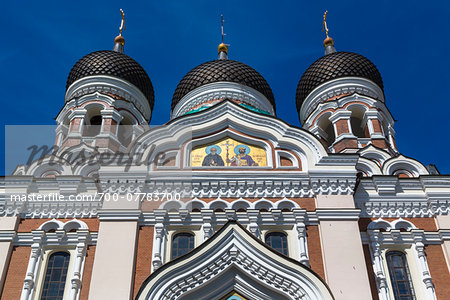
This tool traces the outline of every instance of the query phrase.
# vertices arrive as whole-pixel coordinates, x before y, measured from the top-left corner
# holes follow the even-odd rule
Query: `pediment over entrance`
[[[320,277],[310,269],[296,261],[277,252],[264,244],[236,222],[231,221],[209,239],[191,252],[172,261],[161,267],[146,280],[141,287],[136,300],[178,299],[182,300],[193,299],[202,300],[221,299],[227,299],[235,293],[242,299],[256,299],[260,300],[279,299],[300,299],[304,300],[333,299],[330,290]]]

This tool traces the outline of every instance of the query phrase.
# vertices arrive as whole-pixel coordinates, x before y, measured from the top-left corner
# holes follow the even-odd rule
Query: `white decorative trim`
[[[403,170],[408,172],[415,177],[422,175],[428,175],[429,173],[427,169],[419,162],[413,159],[400,155],[387,160],[384,164],[382,170],[384,175],[394,175],[394,171],[401,171]]]
[[[181,158],[180,151],[178,150],[174,150],[170,151],[167,151],[163,153],[164,157],[164,161],[161,157],[158,162],[157,169],[165,170],[176,169],[180,169],[181,165]],[[167,166],[161,165],[168,159],[172,159],[170,158],[175,158],[175,165],[173,166]]]
[[[368,146],[364,148],[359,150],[358,153],[362,157],[369,159],[377,163],[379,169],[384,163],[384,162],[392,157],[392,155],[385,151],[372,145],[368,145]]]
[[[339,209],[323,209],[317,208],[316,211],[319,220],[350,220],[355,221],[359,220],[360,213],[360,209],[347,209],[343,208]]]
[[[384,94],[380,87],[370,80],[359,77],[343,77],[326,82],[315,88],[305,99],[301,107],[299,114],[301,123],[304,123],[309,116],[321,102],[325,102],[327,99],[344,94],[355,93],[368,96],[370,97],[384,102]]]
[[[102,209],[98,211],[98,217],[99,221],[137,221],[139,220],[141,215],[141,211],[137,209],[133,209],[129,210],[123,209],[119,210],[113,209]]]
[[[225,82],[216,82],[203,85],[191,91],[180,100],[172,111],[171,119],[182,116],[201,104],[212,100],[223,99],[232,99],[244,102],[249,105],[267,112],[274,116],[275,113],[273,107],[269,100],[260,92],[250,87],[237,83],[223,81]]]
[[[163,193],[181,193],[181,197],[201,198],[252,197],[256,198],[285,197],[289,198],[294,197],[298,198],[311,197],[318,194],[348,195],[352,195],[355,186],[356,178],[333,178],[322,176],[315,178],[302,178],[298,176],[298,180],[292,180],[292,174],[284,176],[280,173],[277,180],[272,180],[267,178],[267,174],[273,179],[273,175],[264,170],[259,173],[240,171],[241,175],[238,177],[234,172],[229,174],[224,173],[218,174],[211,178],[202,178],[203,173],[186,172],[185,175],[180,172],[166,172],[163,177],[155,177],[152,181],[145,184],[139,183],[103,183],[103,189],[105,193],[121,193],[137,191],[143,191]],[[255,176],[253,180],[246,180],[250,175]],[[169,178],[177,178],[177,182],[169,181]]]
[[[105,75],[95,75],[81,78],[70,85],[66,92],[65,101],[68,102],[75,98],[79,98],[85,95],[97,92],[104,92],[113,94],[123,98],[127,101],[133,103],[140,113],[146,118],[147,122],[150,120],[152,112],[148,101],[144,94],[135,86],[127,81],[116,77]]]
[[[275,151],[276,157],[276,167],[282,169],[295,169],[299,168],[299,165],[301,165],[301,160],[299,163],[299,160],[293,155],[289,152],[287,151],[277,150]],[[281,157],[283,157],[287,158],[292,162],[292,166],[282,166],[281,163]]]
[[[387,300],[392,298],[389,292],[389,287],[386,280],[389,275],[389,270],[385,269],[383,262],[383,255],[381,255],[381,249],[385,249],[385,251],[396,250],[399,248],[393,245],[400,245],[408,247],[412,247],[415,255],[416,263],[420,276],[420,280],[414,280],[422,283],[426,299],[436,299],[434,287],[428,266],[426,257],[424,251],[424,231],[418,229],[410,222],[406,220],[400,219],[390,222],[380,219],[371,222],[368,226],[367,233],[370,240],[371,252],[373,266],[380,300]],[[387,232],[380,232],[380,228],[389,231]],[[400,232],[399,228],[408,231],[406,232]]]
[[[217,208],[228,209],[232,209],[236,210],[239,208],[245,208],[248,210],[256,209],[260,209],[259,204],[262,203],[266,203],[270,205],[270,207],[265,207],[268,211],[274,209],[278,209],[287,208],[291,209],[296,208],[300,208],[298,204],[295,202],[286,198],[273,202],[269,200],[263,199],[256,201],[252,201],[252,202],[242,198],[235,200],[232,202],[225,201],[219,198],[207,203],[201,200],[195,198],[187,202],[172,201],[168,201],[162,204],[159,208],[160,209],[170,210],[171,207],[176,207],[177,210],[189,209],[196,208],[200,209],[213,210]],[[223,205],[217,205],[218,203]]]
[[[153,272],[161,266],[164,260],[164,244],[163,240],[165,237],[165,228],[161,221],[159,219],[154,228],[153,247],[152,252],[153,254],[151,268],[152,272]]]
[[[446,176],[422,175],[417,178],[399,178],[395,176],[376,176],[361,179],[354,196],[356,207],[361,208],[361,217],[390,217],[394,218],[405,217],[430,217],[441,214],[445,215],[450,213],[450,177]]]
[[[284,299],[302,299],[306,300],[321,299],[332,299],[332,295],[322,281],[307,268],[301,268],[281,255],[271,251],[256,241],[254,237],[235,224],[230,224],[214,237],[214,241],[203,244],[202,249],[197,249],[187,258],[178,260],[170,266],[166,266],[154,273],[141,289],[138,300],[150,299],[154,300],[171,299],[218,299],[238,286],[234,283],[228,285],[226,280],[213,280],[226,277],[229,272],[234,279],[245,275],[257,288],[246,292],[242,290],[244,296],[257,295],[255,299],[273,299],[276,294]],[[221,286],[213,286],[216,281]]]
[[[146,149],[153,144],[156,146],[157,152],[165,151],[164,146],[173,148],[174,144],[182,144],[186,139],[190,139],[211,134],[228,127],[232,127],[237,131],[253,136],[257,136],[272,141],[276,141],[278,147],[291,148],[294,152],[303,151],[307,151],[308,162],[312,164],[316,163],[328,154],[320,142],[311,134],[304,130],[292,127],[282,121],[272,117],[252,112],[236,104],[229,101],[224,101],[219,104],[212,107],[206,111],[191,115],[186,115],[181,118],[176,119],[167,125],[155,128],[141,135],[135,142],[130,152],[147,154]],[[184,139],[179,141],[174,139]]]
[[[87,226],[82,220],[72,220],[65,223],[54,219],[43,223],[38,230],[32,231],[31,236],[31,252],[20,300],[30,300],[36,298],[45,279],[44,277],[45,271],[43,267],[50,254],[49,250],[55,249],[58,251],[66,251],[70,253],[70,266],[66,279],[66,288],[70,285],[70,290],[64,292],[64,299],[71,300],[78,300],[83,270],[84,262],[87,246],[91,241],[91,236]],[[19,234],[16,239],[15,244],[23,244],[28,234]],[[57,230],[53,233],[49,233],[44,230]],[[77,232],[66,232],[71,229],[77,229]]]
[[[5,179],[5,186],[4,193],[0,194],[0,199],[4,200],[4,205],[0,205],[0,216],[8,216],[19,215],[23,218],[87,218],[97,216],[97,210],[103,205],[98,196],[94,198],[98,190],[94,179],[90,178],[83,178],[79,176],[58,176],[55,178],[34,178],[31,176],[10,176]],[[34,201],[30,200],[22,201],[21,199],[35,195],[47,196],[49,200]],[[70,198],[70,197],[85,197],[85,201]],[[62,195],[65,200],[59,200]],[[19,199],[14,198],[19,196]]]
[[[356,163],[356,168],[357,170],[363,172],[364,177],[370,177],[374,175],[382,175],[382,173],[379,165],[373,160],[367,158],[361,157],[360,157],[357,164]]]

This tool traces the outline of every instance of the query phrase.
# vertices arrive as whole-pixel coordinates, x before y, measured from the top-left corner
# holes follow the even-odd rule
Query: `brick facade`
[[[10,261],[2,294],[0,300],[7,300],[20,299],[20,297],[23,286],[27,268],[31,252],[31,248],[24,246],[18,246],[13,248]]]
[[[375,279],[375,275],[373,269],[371,256],[370,252],[369,245],[363,245],[364,256],[365,258],[368,276],[373,300],[377,300],[379,299],[378,294],[378,292]]]
[[[88,300],[88,296],[89,292],[90,284],[95,253],[96,246],[89,246],[86,252],[86,256],[84,265],[84,269],[83,274],[82,283],[79,300]]]
[[[306,228],[307,232],[308,248],[309,257],[311,268],[314,271],[325,281],[325,273],[324,269],[322,253],[320,237],[319,232],[319,226],[307,226]]]
[[[134,281],[133,298],[135,297],[139,290],[142,284],[149,275],[150,277],[151,271],[152,249],[153,245],[154,227],[152,226],[141,226],[138,233],[137,253],[136,258],[135,274]]]
[[[425,245],[425,251],[428,265],[435,289],[437,298],[438,300],[442,300],[449,299],[450,291],[450,275],[441,245],[432,244],[432,245]]]

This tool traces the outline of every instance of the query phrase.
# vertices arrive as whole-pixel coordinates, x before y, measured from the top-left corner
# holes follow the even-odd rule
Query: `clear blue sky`
[[[449,76],[450,65],[449,54],[450,2],[446,1],[196,1],[79,1],[8,1],[7,6],[3,6],[0,21],[2,40],[0,49],[1,97],[2,108],[1,125],[10,124],[54,124],[54,119],[64,103],[65,86],[68,73],[75,62],[84,55],[97,50],[112,49],[114,38],[117,34],[120,18],[119,8],[123,8],[126,15],[125,52],[139,62],[147,71],[154,85],[156,101],[151,124],[162,124],[168,121],[172,95],[180,79],[191,69],[201,63],[217,57],[217,46],[220,41],[220,14],[224,13],[225,21],[226,42],[230,44],[229,58],[244,62],[259,71],[271,85],[276,99],[278,117],[294,125],[299,125],[295,104],[295,91],[299,79],[308,66],[323,54],[322,16],[325,9],[329,11],[328,25],[338,51],[353,51],[366,56],[376,64],[382,75],[385,87],[386,103],[396,120],[397,143],[401,153],[427,164],[436,164],[441,173],[450,174],[450,116]]]

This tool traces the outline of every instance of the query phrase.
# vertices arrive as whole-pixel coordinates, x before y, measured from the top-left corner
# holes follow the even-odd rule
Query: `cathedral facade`
[[[55,147],[28,165],[19,165],[11,176],[5,176],[0,210],[0,292],[2,300],[125,299],[148,300],[172,299],[239,300],[300,299],[304,300],[359,299],[450,299],[450,176],[440,175],[435,166],[427,166],[398,152],[395,141],[394,120],[389,110],[381,75],[373,62],[360,54],[337,51],[327,31],[324,54],[303,73],[297,87],[296,104],[302,129],[277,119],[275,97],[264,77],[248,65],[228,58],[228,46],[222,43],[218,48],[218,59],[196,66],[180,81],[173,95],[170,120],[163,126],[149,128],[155,99],[152,83],[144,68],[124,53],[125,40],[121,34],[116,37],[113,50],[92,52],[79,60],[69,72],[64,104],[56,119]]]

